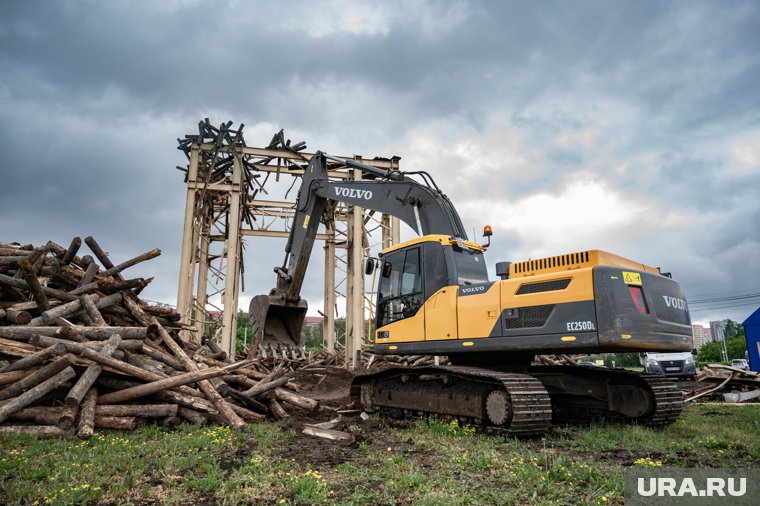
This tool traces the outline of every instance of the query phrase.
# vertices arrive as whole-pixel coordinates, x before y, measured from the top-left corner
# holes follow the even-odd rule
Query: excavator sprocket
[[[485,432],[516,436],[537,436],[549,431],[552,413],[549,395],[541,383],[536,379],[524,374],[502,372],[470,367],[436,367],[393,368],[356,377],[352,384],[352,397],[360,402],[364,409],[371,412],[378,411],[395,416],[415,417],[440,416],[458,419]]]

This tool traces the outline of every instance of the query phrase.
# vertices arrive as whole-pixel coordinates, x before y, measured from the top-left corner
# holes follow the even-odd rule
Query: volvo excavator
[[[308,305],[299,294],[322,216],[328,201],[337,201],[396,216],[420,236],[385,249],[375,262],[368,262],[367,273],[379,275],[374,324],[374,354],[447,355],[452,366],[396,367],[355,377],[350,392],[366,411],[411,417],[434,415],[455,418],[487,432],[519,436],[538,436],[558,423],[587,423],[598,418],[626,420],[653,427],[672,423],[682,411],[682,395],[671,382],[659,375],[581,365],[533,365],[536,354],[674,351],[692,351],[690,316],[682,290],[667,272],[597,249],[517,262],[496,263],[497,280],[489,280],[484,255],[487,246],[469,240],[455,207],[426,172],[385,171],[353,160],[336,159],[318,151],[310,160],[303,176],[282,266],[275,267],[276,287],[267,295],[254,296],[249,308],[255,339],[262,345],[297,346]],[[358,181],[328,180],[329,163],[362,170],[369,179]]]

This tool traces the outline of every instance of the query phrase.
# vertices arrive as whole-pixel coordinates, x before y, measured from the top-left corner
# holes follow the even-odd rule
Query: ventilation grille
[[[542,305],[519,308],[518,318],[504,320],[507,329],[513,329],[537,327],[541,327],[545,324],[552,312],[555,306],[556,305]]]
[[[514,264],[514,273],[521,273],[532,272],[540,270],[573,266],[579,266],[589,262],[589,251],[574,253],[539,259],[520,262]]]
[[[551,280],[549,281],[525,284],[521,285],[517,291],[516,295],[530,294],[542,292],[562,290],[567,288],[571,280],[569,277],[565,279]]]

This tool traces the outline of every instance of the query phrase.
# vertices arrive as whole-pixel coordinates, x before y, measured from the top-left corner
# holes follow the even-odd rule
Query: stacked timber
[[[236,361],[227,357],[212,340],[200,345],[179,339],[179,316],[171,309],[149,305],[137,295],[152,280],[141,278],[125,279],[121,271],[161,254],[157,248],[115,266],[92,236],[84,241],[94,256],[77,256],[83,241],[76,237],[67,248],[52,242],[40,246],[0,243],[0,433],[29,433],[44,436],[76,434],[88,439],[96,428],[129,430],[150,420],[170,427],[183,421],[196,424],[217,423],[239,428],[249,422],[288,416],[287,405],[314,411],[319,403],[298,393],[289,370],[281,363],[271,368],[257,360]]]

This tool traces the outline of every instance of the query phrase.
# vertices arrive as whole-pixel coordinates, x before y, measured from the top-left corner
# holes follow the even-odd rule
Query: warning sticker
[[[622,271],[623,279],[625,284],[632,285],[636,285],[641,286],[642,282],[640,273],[634,272]]]

